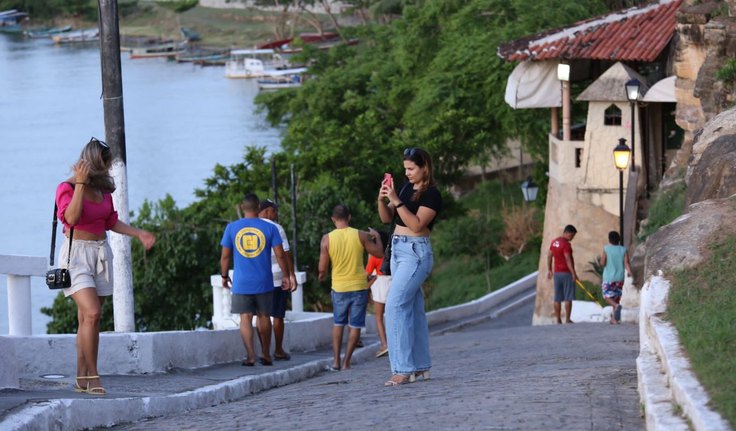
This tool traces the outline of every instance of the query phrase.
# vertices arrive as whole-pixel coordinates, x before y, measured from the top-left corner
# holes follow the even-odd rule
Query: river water
[[[99,48],[95,44],[83,47],[57,46],[47,40],[29,40],[0,34],[0,255],[24,255],[48,257],[55,186],[71,174],[71,166],[77,159],[83,145],[93,136],[104,139]],[[255,81],[225,79],[222,68],[214,67],[205,68],[161,59],[130,60],[127,53],[122,53],[122,68],[129,195],[129,208],[135,212],[146,199],[155,201],[170,194],[181,208],[194,200],[193,189],[204,186],[203,180],[211,175],[215,164],[229,165],[241,160],[245,145],[259,145],[275,151],[280,145],[279,131],[267,126],[263,118],[254,112],[253,100],[258,91]],[[49,317],[40,314],[40,308],[52,304],[57,292],[48,291],[42,278],[33,277],[32,282],[33,334],[44,334]],[[8,334],[6,278],[0,274],[0,334]]]

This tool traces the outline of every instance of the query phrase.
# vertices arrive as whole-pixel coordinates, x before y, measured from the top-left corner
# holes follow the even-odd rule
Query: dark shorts
[[[272,306],[272,301],[273,295],[271,291],[266,293],[258,294],[232,294],[231,312],[234,314],[263,314],[267,315],[270,313]]]
[[[282,286],[275,286],[272,296],[272,306],[271,310],[270,315],[275,318],[279,318],[284,319],[287,307],[287,300],[291,292],[282,290]]]
[[[334,326],[345,326],[346,324],[352,328],[365,328],[365,323],[366,311],[368,299],[368,290],[348,292],[338,292],[332,291],[333,312]]]
[[[575,286],[572,274],[563,272],[559,273],[554,273],[553,277],[554,285],[554,302],[564,302],[573,301],[575,297]]]

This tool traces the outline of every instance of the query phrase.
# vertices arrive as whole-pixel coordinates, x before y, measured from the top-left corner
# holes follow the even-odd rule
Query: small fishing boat
[[[58,34],[52,36],[52,40],[57,44],[67,44],[80,43],[95,42],[99,41],[99,28],[89,28],[80,30],[67,32]]]
[[[46,38],[49,39],[58,34],[70,32],[74,28],[70,25],[68,25],[63,27],[50,28],[34,29],[24,31],[24,36],[36,39]]]
[[[28,16],[28,14],[24,12],[21,12],[15,9],[0,12],[0,32],[7,33],[22,33],[23,29],[22,30],[21,24]]]
[[[185,50],[186,46],[186,42],[176,41],[174,42],[169,42],[156,45],[142,47],[136,48],[132,48],[130,56],[131,59],[166,57],[174,57]]]
[[[203,64],[206,62],[210,62],[214,63],[219,61],[223,66],[230,55],[230,50],[228,49],[207,48],[201,47],[192,47],[176,54],[176,62],[191,62],[197,64]]]
[[[257,83],[260,90],[275,90],[285,88],[293,88],[301,86],[303,79],[303,75],[307,70],[307,68],[290,68],[292,69],[271,70],[267,71],[268,76],[258,79]]]

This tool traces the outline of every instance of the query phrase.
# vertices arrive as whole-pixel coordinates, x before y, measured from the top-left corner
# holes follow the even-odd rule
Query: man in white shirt
[[[285,231],[281,225],[275,222],[278,218],[277,210],[278,206],[269,198],[260,202],[260,206],[259,217],[275,225],[282,239],[282,245],[287,258],[289,274],[282,273],[281,269],[272,250],[272,270],[275,288],[273,291],[273,297],[271,315],[273,319],[273,329],[275,340],[274,360],[290,360],[290,354],[284,351],[283,347],[284,327],[284,320],[289,294],[297,289],[293,260],[289,251],[290,250],[287,236]],[[292,288],[285,290],[282,289],[282,281],[284,277],[290,280],[289,286]]]

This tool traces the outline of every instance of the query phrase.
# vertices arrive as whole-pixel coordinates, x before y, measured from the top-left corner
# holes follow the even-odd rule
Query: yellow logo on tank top
[[[264,234],[259,229],[251,227],[246,227],[237,232],[235,243],[237,249],[240,254],[248,258],[254,258],[260,255],[263,251],[266,244],[266,240]]]

